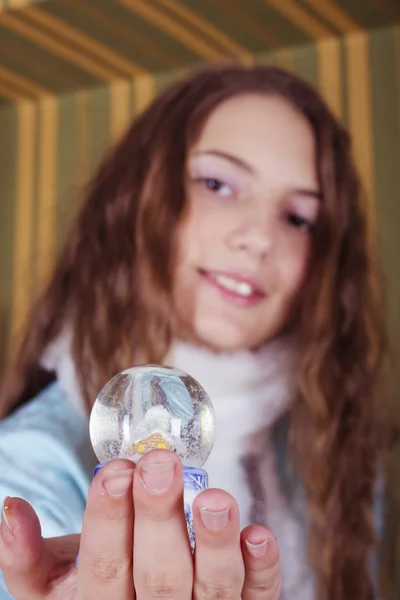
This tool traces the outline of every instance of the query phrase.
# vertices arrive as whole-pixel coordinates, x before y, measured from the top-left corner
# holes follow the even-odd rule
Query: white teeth
[[[240,282],[228,276],[224,275],[216,275],[214,278],[217,283],[228,290],[236,293],[245,297],[247,297],[254,294],[254,289],[249,283],[245,282]]]

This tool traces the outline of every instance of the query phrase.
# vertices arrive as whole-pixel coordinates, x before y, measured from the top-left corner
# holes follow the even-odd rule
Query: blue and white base
[[[192,509],[194,500],[197,495],[208,487],[208,476],[206,471],[202,469],[198,469],[190,467],[184,467],[183,473],[184,481],[184,509],[188,532],[191,547],[194,551],[195,541],[195,536],[193,518],[193,513]]]

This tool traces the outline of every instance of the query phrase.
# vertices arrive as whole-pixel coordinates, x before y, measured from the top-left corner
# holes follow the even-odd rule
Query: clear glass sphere
[[[200,384],[186,373],[177,369],[158,365],[145,365],[128,369],[113,377],[100,392],[94,404],[90,418],[90,436],[94,451],[100,463],[117,458],[128,458],[135,462],[146,452],[153,449],[169,449],[180,456],[185,466],[199,468],[205,463],[211,451],[215,436],[215,423],[213,407],[207,394]]]

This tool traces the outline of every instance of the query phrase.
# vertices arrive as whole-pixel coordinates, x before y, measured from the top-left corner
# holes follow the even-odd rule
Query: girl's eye
[[[227,197],[233,194],[231,187],[227,184],[217,179],[213,178],[202,178],[202,182],[205,187],[212,192],[217,193],[218,195]]]
[[[312,229],[312,223],[303,217],[300,216],[296,214],[291,214],[291,213],[287,215],[287,220],[290,225],[298,229],[304,229],[308,230]]]

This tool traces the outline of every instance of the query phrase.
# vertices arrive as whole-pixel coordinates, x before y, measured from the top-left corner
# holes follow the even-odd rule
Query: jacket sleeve
[[[7,496],[16,496],[25,499],[32,505],[40,520],[44,537],[58,536],[80,532],[90,479],[90,472],[94,461],[88,438],[87,418],[70,404],[57,385],[53,384],[28,404],[0,423],[0,503]],[[4,581],[0,571],[0,600],[5,600],[11,598],[5,587]]]

